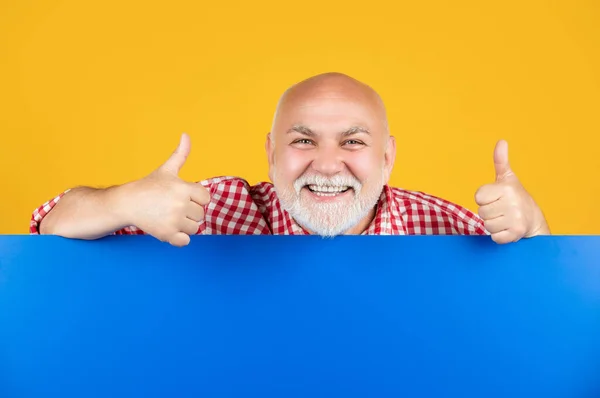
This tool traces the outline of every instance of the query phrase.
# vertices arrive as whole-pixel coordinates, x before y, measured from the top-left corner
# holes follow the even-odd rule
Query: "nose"
[[[325,176],[332,176],[338,174],[344,170],[345,164],[341,155],[337,150],[333,148],[329,148],[321,147],[316,152],[316,156],[313,160],[311,165],[314,170],[319,173]]]

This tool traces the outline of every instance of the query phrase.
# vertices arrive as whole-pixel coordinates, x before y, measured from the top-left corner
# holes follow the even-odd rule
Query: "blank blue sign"
[[[448,236],[349,236],[328,239],[312,236],[195,236],[186,248],[175,248],[147,236],[116,236],[94,241],[74,241],[52,236],[0,236],[0,396],[13,398],[87,397],[479,397],[600,397],[600,236],[539,237],[499,246],[486,237]]]

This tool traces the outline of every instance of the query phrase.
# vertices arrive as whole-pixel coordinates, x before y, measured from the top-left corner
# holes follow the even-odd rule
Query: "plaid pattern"
[[[291,218],[287,211],[283,210],[272,184],[264,182],[251,186],[243,179],[232,177],[218,177],[199,182],[210,191],[211,201],[205,208],[205,219],[199,223],[198,234],[243,234],[270,235],[304,235],[308,233]],[[362,235],[483,235],[488,234],[481,219],[471,211],[452,203],[434,196],[419,192],[390,187],[386,185],[377,204],[376,216]],[[43,218],[58,202],[68,190],[40,206],[33,213],[30,224],[30,234],[39,234],[39,225]],[[142,230],[133,226],[114,232],[118,235],[145,234]]]

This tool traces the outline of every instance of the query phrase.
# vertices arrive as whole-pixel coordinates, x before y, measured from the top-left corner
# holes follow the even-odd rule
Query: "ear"
[[[271,134],[273,133],[268,133],[266,137],[265,148],[267,156],[269,169],[268,174],[271,181],[273,181],[272,175],[271,171],[273,166],[274,160],[274,144],[272,141]]]
[[[396,142],[394,136],[389,136],[384,156],[384,170],[385,184],[388,183],[394,166],[396,154]]]

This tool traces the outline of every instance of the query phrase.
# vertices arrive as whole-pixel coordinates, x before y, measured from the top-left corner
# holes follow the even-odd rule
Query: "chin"
[[[290,215],[302,226],[308,230],[314,235],[318,235],[324,238],[332,238],[336,236],[344,235],[358,224],[364,217],[356,214],[352,218],[340,219],[336,223],[336,220],[328,220],[332,213],[331,209],[321,209],[321,211],[317,211],[305,208]]]

